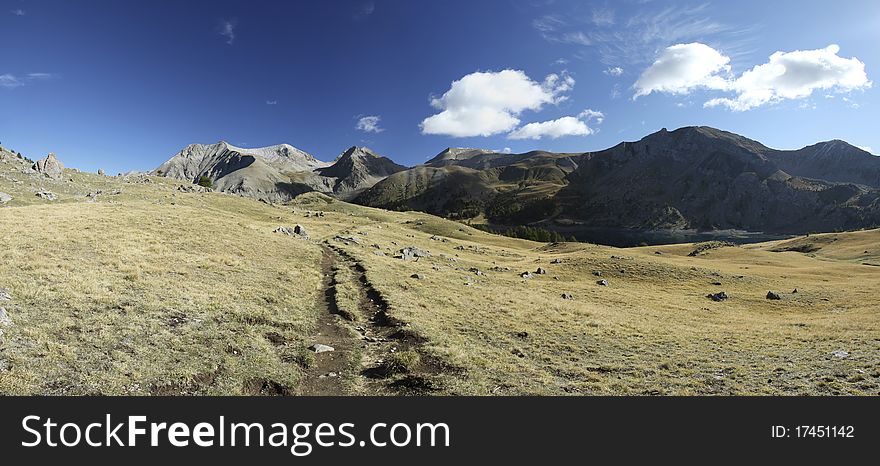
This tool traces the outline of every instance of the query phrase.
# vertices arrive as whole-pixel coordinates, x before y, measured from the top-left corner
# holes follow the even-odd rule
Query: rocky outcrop
[[[59,161],[54,153],[49,153],[47,157],[34,163],[32,167],[33,170],[49,178],[57,180],[63,176],[64,165]]]

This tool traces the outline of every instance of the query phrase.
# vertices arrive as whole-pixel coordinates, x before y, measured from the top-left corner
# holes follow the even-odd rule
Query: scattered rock
[[[726,293],[722,291],[717,293],[709,294],[706,296],[716,302],[720,302],[729,299],[729,297]]]
[[[43,190],[42,190],[35,193],[36,196],[49,201],[53,201],[57,200],[57,195],[51,192]]]
[[[561,264],[562,262],[562,260],[557,258],[550,261],[550,264]]]
[[[515,348],[510,352],[514,355],[520,358],[525,358],[526,356],[526,354],[519,349],[517,348]]]
[[[663,252],[661,251],[654,251],[654,254],[657,255],[663,255]]]
[[[361,239],[355,236],[340,236],[338,235],[333,238],[335,242],[336,241],[342,242],[347,245],[351,243],[359,245],[361,244]]]
[[[722,283],[720,282],[717,281],[710,283],[715,286],[722,286]]]
[[[423,280],[425,278],[423,275],[416,273],[414,274],[413,274],[409,277],[411,278],[419,280]]]
[[[203,186],[195,184],[191,184],[189,185],[182,185],[178,186],[177,190],[182,192],[193,193],[205,193],[213,191],[213,189]]]
[[[286,235],[292,236],[294,233],[292,228],[281,226],[283,227],[279,227],[274,230],[273,229],[273,233],[285,234]]]
[[[603,279],[596,281],[597,285],[604,286],[609,286],[609,284],[607,280]]]
[[[10,317],[7,313],[5,308],[1,307],[0,308],[0,327],[9,326],[11,326],[13,323]]]
[[[515,336],[521,339],[526,339],[530,336],[528,332],[525,331],[515,332]]]
[[[465,247],[460,245],[459,246],[455,246],[453,249],[461,251],[464,251],[465,249]]]
[[[538,267],[535,273],[539,275],[543,275],[547,273],[546,272],[543,268]]]
[[[12,297],[8,290],[4,289],[0,289],[0,301],[7,301],[12,300]]]
[[[602,276],[602,272],[600,271],[594,271],[593,274],[595,276],[600,277]]]
[[[0,192],[0,204],[5,204],[13,200],[13,197],[6,193],[2,192]]]
[[[98,169],[97,171],[97,175],[101,176],[105,176],[105,171],[102,169]]]
[[[846,351],[840,350],[836,350],[831,353],[832,356],[841,359],[845,359],[849,357],[849,353]]]
[[[308,348],[316,353],[331,352],[335,350],[333,347],[327,345],[316,343]]]
[[[428,251],[422,250],[416,247],[407,247],[400,250],[402,260],[416,260],[423,257],[431,257],[431,253]]]
[[[304,239],[309,239],[310,237],[309,235],[303,226],[299,224],[296,224],[293,229],[293,233],[300,236]]]
[[[695,257],[700,255],[708,251],[725,247],[732,247],[737,246],[733,243],[724,241],[710,241],[706,242],[697,244],[695,249],[688,254],[689,257]]]
[[[796,287],[792,292],[792,294],[796,294],[798,293],[798,289]]]
[[[772,291],[768,291],[767,296],[766,294],[766,299],[771,300],[781,300],[781,296],[779,294]]]
[[[45,176],[52,179],[61,179],[63,172],[64,166],[57,158],[54,153],[49,153],[45,159],[38,161],[33,164],[32,169]]]
[[[564,293],[562,295],[562,299],[566,300],[570,300],[574,299],[573,295],[572,294]]]
[[[529,279],[533,278],[533,276],[531,272],[523,272],[519,275],[524,279]]]
[[[470,272],[476,274],[474,275],[481,276],[485,274],[477,268],[475,267],[473,267],[469,269]]]

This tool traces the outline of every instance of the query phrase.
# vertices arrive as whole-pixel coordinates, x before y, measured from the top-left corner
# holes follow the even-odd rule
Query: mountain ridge
[[[353,201],[367,205],[398,210],[415,209],[447,217],[475,219],[502,226],[535,225],[572,232],[566,225],[643,230],[735,230],[786,233],[862,228],[880,224],[880,179],[864,175],[880,168],[880,159],[861,156],[858,170],[847,168],[847,160],[864,152],[844,142],[826,142],[795,151],[776,150],[741,135],[705,126],[694,126],[669,131],[664,128],[637,141],[625,141],[602,151],[568,154],[534,151],[522,154],[473,153],[466,157],[435,158],[423,165],[390,176],[365,191]],[[824,150],[809,150],[816,145]]]

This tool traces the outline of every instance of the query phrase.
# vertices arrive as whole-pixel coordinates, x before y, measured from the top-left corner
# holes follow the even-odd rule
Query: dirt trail
[[[428,361],[421,364],[417,371],[402,378],[393,379],[386,371],[384,363],[387,357],[395,352],[418,348],[425,340],[406,329],[406,325],[388,316],[389,305],[369,281],[364,267],[342,249],[332,245],[321,245],[323,254],[322,267],[324,292],[320,294],[317,305],[319,311],[317,332],[312,338],[312,342],[333,346],[335,351],[315,354],[315,362],[307,371],[299,391],[300,395],[378,395],[420,391],[423,380],[417,373],[437,373],[437,368]],[[354,316],[345,316],[338,307],[336,297],[339,277],[353,277],[359,295],[358,306]],[[347,267],[352,272],[348,274],[337,273]]]
[[[337,255],[328,248],[322,246],[322,287],[324,291],[319,295],[317,304],[318,318],[316,334],[312,336],[312,342],[332,346],[334,351],[315,354],[315,361],[307,371],[299,391],[299,395],[317,396],[349,395],[349,387],[353,373],[357,368],[356,362],[353,363],[353,352],[357,349],[358,341],[338,314],[335,286],[336,282],[335,265],[337,261]]]

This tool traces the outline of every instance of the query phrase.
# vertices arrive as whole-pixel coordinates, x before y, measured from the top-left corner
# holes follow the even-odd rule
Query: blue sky
[[[776,148],[795,148],[836,137],[880,153],[880,100],[873,82],[880,64],[880,2],[868,0],[835,2],[775,1],[707,2],[515,0],[481,1],[190,1],[66,1],[0,0],[0,143],[35,159],[53,150],[69,166],[92,170],[102,167],[109,172],[152,169],[189,143],[225,140],[238,146],[253,147],[286,142],[329,161],[350,145],[366,145],[407,165],[419,164],[446,147],[477,147],[518,152],[536,149],[579,152],[607,148],[622,140],[634,140],[663,127],[709,125],[740,133]]]

